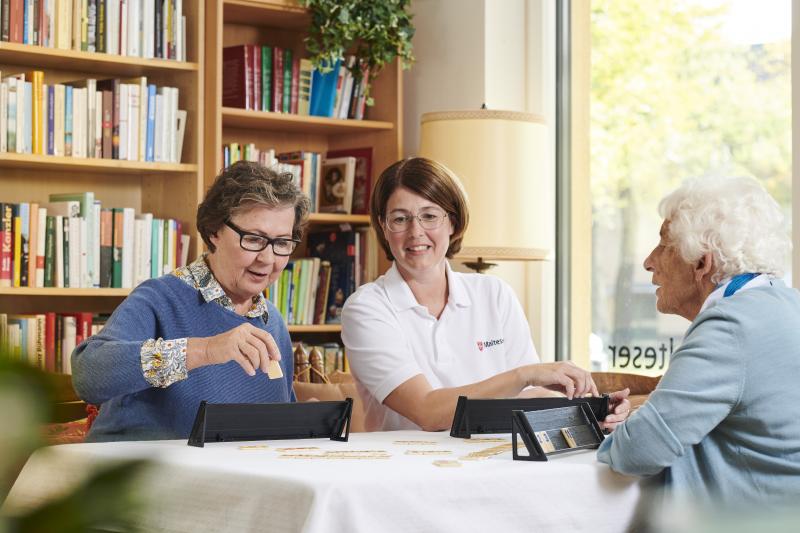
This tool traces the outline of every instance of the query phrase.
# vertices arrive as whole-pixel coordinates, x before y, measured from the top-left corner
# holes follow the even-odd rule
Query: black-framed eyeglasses
[[[430,230],[439,228],[448,216],[447,212],[431,211],[426,211],[413,215],[406,213],[397,213],[388,215],[385,220],[385,223],[390,232],[398,233],[408,230],[411,225],[413,219],[416,219],[422,228]]]
[[[240,247],[246,251],[259,252],[271,245],[273,252],[276,256],[290,256],[300,242],[299,240],[284,238],[271,238],[261,235],[247,232],[238,227],[229,220],[223,222],[240,236]]]

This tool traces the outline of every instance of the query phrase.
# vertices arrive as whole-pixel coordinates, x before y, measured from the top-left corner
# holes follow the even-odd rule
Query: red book
[[[291,89],[290,112],[294,114],[298,114],[299,79],[299,73],[300,69],[299,65],[300,59],[296,57],[292,61]]]
[[[56,314],[53,312],[49,312],[45,314],[45,370],[48,372],[56,372]]]
[[[273,66],[272,70],[273,76],[273,94],[272,111],[278,112],[282,112],[283,108],[283,91],[284,71],[283,62],[284,52],[282,48],[275,46],[273,49]]]
[[[81,312],[76,315],[76,346],[91,336],[92,322],[92,313],[88,312]]]
[[[11,287],[13,278],[12,272],[13,268],[12,262],[13,260],[13,204],[7,203],[0,203],[0,287]]]
[[[239,45],[223,48],[223,64],[222,77],[223,81],[222,96],[223,106],[250,109],[253,101],[252,92],[252,65],[250,45]]]
[[[260,110],[261,96],[261,46],[249,45],[250,51],[250,57],[252,64],[251,70],[253,90],[250,95],[251,99],[251,105],[249,109]]]
[[[23,41],[22,35],[24,19],[23,6],[24,0],[10,0],[9,27],[9,41],[15,43],[22,43]]]

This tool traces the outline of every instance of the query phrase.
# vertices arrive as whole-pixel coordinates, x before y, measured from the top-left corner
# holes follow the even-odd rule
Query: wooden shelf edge
[[[162,59],[149,59],[128,56],[53,48],[18,43],[2,42],[0,46],[0,62],[15,62],[30,63],[35,62],[37,68],[48,68],[71,69],[83,65],[77,70],[91,70],[93,65],[103,72],[124,74],[128,72],[151,71],[159,70],[164,71],[193,72],[199,71],[199,63]]]
[[[0,154],[0,168],[25,168],[51,170],[81,170],[98,172],[109,171],[120,171],[130,173],[159,172],[197,172],[198,164],[179,163],[163,163],[107,159],[91,158],[81,158],[33,154],[23,154],[4,152]]]
[[[346,214],[318,213],[311,213],[308,220],[309,224],[325,224],[329,223],[334,224],[341,224],[370,225],[370,216],[358,214],[354,215]]]
[[[311,18],[307,9],[296,4],[294,0],[223,0],[223,11],[225,23],[244,24],[250,25],[254,24],[269,27],[302,31],[308,28]]]
[[[290,333],[340,333],[343,327],[339,324],[326,324],[322,325],[318,324],[316,325],[289,325],[287,326]]]
[[[222,122],[224,127],[255,128],[261,128],[288,131],[294,131],[326,133],[335,133],[381,131],[388,131],[394,129],[395,125],[391,122],[368,120],[343,119],[249,110],[227,107],[222,107]]]
[[[98,288],[58,288],[48,287],[42,288],[20,287],[0,287],[0,296],[51,297],[97,297],[124,298],[130,294],[131,289],[107,288],[102,289]]]

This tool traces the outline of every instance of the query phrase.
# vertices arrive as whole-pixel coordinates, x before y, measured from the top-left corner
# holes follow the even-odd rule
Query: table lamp
[[[550,195],[542,193],[547,187],[547,129],[543,118],[530,113],[482,109],[470,111],[433,112],[422,114],[419,155],[443,163],[457,175],[467,193],[470,212],[470,222],[459,254],[454,258],[480,273],[494,265],[484,260],[541,261],[548,259],[550,254],[552,221],[548,219],[553,208],[548,204]]]

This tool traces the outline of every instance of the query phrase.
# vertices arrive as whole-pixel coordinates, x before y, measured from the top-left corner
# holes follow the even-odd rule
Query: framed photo
[[[319,213],[351,213],[356,161],[355,157],[337,157],[323,160],[321,176],[317,197],[319,202]]]

